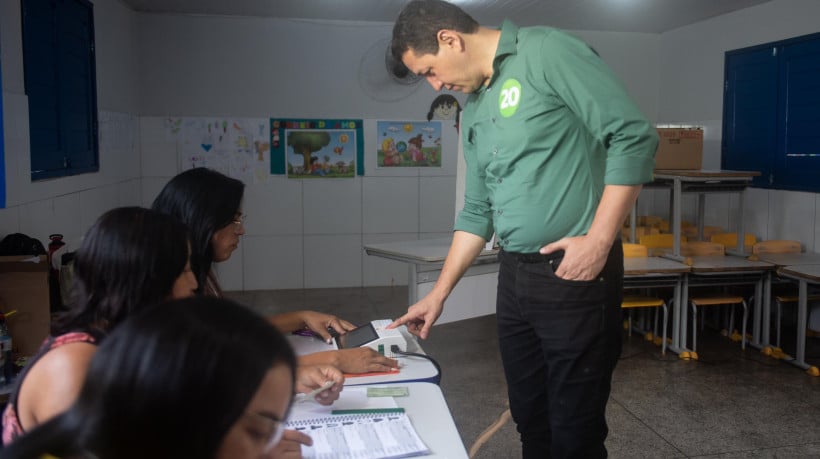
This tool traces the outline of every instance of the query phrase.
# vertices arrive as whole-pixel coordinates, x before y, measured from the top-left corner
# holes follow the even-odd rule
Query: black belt
[[[564,257],[564,251],[560,250],[547,254],[542,254],[538,252],[530,253],[510,252],[502,249],[499,255],[506,257],[510,257],[522,263],[542,263]]]

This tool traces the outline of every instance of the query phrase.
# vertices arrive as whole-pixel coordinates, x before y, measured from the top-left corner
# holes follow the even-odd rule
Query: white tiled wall
[[[358,177],[351,179],[304,179],[302,184],[304,231],[305,235],[359,234],[362,232],[362,215],[364,211],[362,204],[362,184],[363,178]],[[288,199],[290,196],[281,196],[280,199]],[[282,218],[291,218],[283,214]],[[248,212],[252,211],[249,207]]]
[[[364,177],[364,183],[362,201],[364,227],[368,233],[398,233],[417,232],[419,228],[419,206],[420,200],[419,191],[420,177]]]
[[[236,270],[243,274],[243,282],[238,285],[233,285],[226,283],[225,266],[218,267],[224,289],[231,290],[283,289],[304,288],[304,274],[303,235],[294,235],[245,236],[240,246],[244,258],[240,267]]]
[[[219,265],[216,271],[225,290],[315,288],[349,286],[402,285],[407,284],[408,272],[405,264],[366,255],[362,247],[366,243],[409,240],[450,235],[454,218],[456,145],[455,128],[443,126],[443,151],[450,154],[443,157],[442,168],[375,168],[375,150],[367,147],[374,143],[376,120],[364,120],[365,175],[349,179],[289,179],[283,176],[272,176],[260,183],[246,184],[243,209],[247,215],[245,236],[230,260]],[[148,207],[168,180],[179,171],[177,139],[169,133],[163,117],[144,117],[140,120],[143,172],[141,202]]]
[[[5,93],[4,98],[4,119],[7,207],[0,210],[0,236],[16,232],[21,232],[48,244],[50,234],[61,233],[70,247],[76,248],[85,232],[102,213],[114,207],[140,204],[140,164],[137,117],[130,114],[104,111],[98,113],[100,138],[99,154],[100,158],[100,172],[58,179],[31,182],[27,100],[25,96]]]
[[[768,225],[770,234],[775,236],[771,239],[783,239],[798,240],[802,242],[804,247],[810,250],[815,247],[814,232],[814,223],[816,218],[814,212],[816,207],[817,195],[813,193],[793,192],[772,189],[769,193],[770,202],[769,211],[769,221]]]
[[[304,240],[304,288],[337,287],[362,285],[362,237],[359,233],[354,235],[305,235]]]

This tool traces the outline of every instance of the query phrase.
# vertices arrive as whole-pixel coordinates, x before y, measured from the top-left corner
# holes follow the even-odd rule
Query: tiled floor
[[[707,330],[699,336],[699,361],[680,361],[674,353],[661,358],[659,348],[644,341],[640,335],[625,336],[624,351],[613,378],[613,388],[607,412],[610,430],[607,445],[611,458],[715,457],[728,458],[820,457],[820,378],[811,377],[795,367],[763,356],[752,348],[742,352],[739,345]],[[498,354],[494,315],[437,326],[423,346],[427,353],[437,359],[443,368],[441,386],[467,450],[482,432],[506,409],[505,385]],[[375,287],[276,291],[230,292],[228,296],[266,313],[303,309],[323,310],[355,322],[394,317],[406,310],[406,289],[402,287]],[[488,459],[521,457],[518,436],[511,422],[506,424],[484,444],[475,457]],[[810,338],[808,358],[820,365],[820,338]]]

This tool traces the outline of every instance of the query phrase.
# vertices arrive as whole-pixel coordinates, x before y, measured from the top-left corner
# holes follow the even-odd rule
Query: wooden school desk
[[[624,289],[667,287],[672,287],[674,292],[672,307],[670,313],[672,317],[672,344],[666,348],[679,354],[681,350],[680,339],[679,309],[682,304],[682,279],[690,269],[688,265],[669,259],[658,257],[626,257],[624,261]]]
[[[814,264],[820,264],[820,253],[805,252],[803,253],[796,253],[756,254],[751,256],[750,259],[755,259],[773,264],[776,267],[775,274],[777,269],[787,266],[809,265]],[[772,272],[769,272],[764,286],[762,316],[762,335],[761,344],[764,346],[771,346],[770,336],[771,308],[771,298]]]
[[[452,238],[440,238],[364,245],[364,249],[368,255],[386,258],[403,262],[408,264],[408,306],[413,304],[425,295],[430,292],[441,271],[451,243]],[[495,313],[498,264],[497,257],[498,250],[483,250],[464,275],[446,301],[443,313],[435,324],[440,324]]]
[[[736,211],[738,242],[735,254],[742,254],[746,253],[743,228],[743,192],[755,176],[759,176],[761,172],[749,171],[709,170],[655,170],[653,186],[664,185],[671,187],[671,220],[670,224],[674,237],[672,256],[676,258],[680,257],[681,215],[682,203],[682,193],[687,192],[698,192],[698,215],[697,219],[698,231],[698,239],[702,239],[704,220],[705,193],[724,193],[729,192],[738,194],[738,205]]]
[[[820,264],[805,264],[799,265],[785,266],[778,269],[778,274],[783,277],[789,278],[797,281],[799,286],[798,290],[799,292],[798,309],[796,355],[794,359],[785,361],[806,370],[811,376],[820,376],[820,370],[815,366],[810,365],[805,362],[805,353],[806,329],[808,316],[807,309],[808,284],[820,284]]]
[[[725,285],[755,285],[754,305],[751,312],[754,319],[752,330],[753,339],[749,344],[758,348],[762,346],[760,338],[760,312],[762,308],[762,296],[766,274],[775,269],[774,265],[766,262],[749,260],[744,257],[728,255],[726,256],[698,256],[686,257],[687,262],[690,263],[690,271],[684,279],[681,308],[679,308],[680,319],[680,348],[688,350],[687,345],[687,330],[688,326],[687,317],[689,291],[690,287]]]
[[[382,373],[363,376],[352,376],[346,375],[345,382],[346,386],[383,383],[402,383],[415,381],[437,383],[441,376],[435,365],[425,358],[413,356],[402,356],[397,359],[400,365],[399,372]],[[305,336],[290,333],[287,338],[295,352],[298,356],[317,352],[337,349],[336,344],[328,344],[315,337]],[[425,354],[416,337],[410,335],[402,325],[399,329],[407,342],[407,352]]]

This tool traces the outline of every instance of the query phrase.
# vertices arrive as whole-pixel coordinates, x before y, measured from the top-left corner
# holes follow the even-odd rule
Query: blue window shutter
[[[2,92],[0,89],[0,208],[5,208],[6,206],[5,166],[4,143],[3,113]],[[0,88],[2,88],[2,72],[0,68]]]
[[[780,101],[778,110],[782,115],[782,141],[778,146],[774,169],[775,180],[785,189],[820,191],[820,35],[816,39],[785,45],[780,57],[779,73],[780,77]]]
[[[772,169],[772,152],[776,149],[777,133],[777,59],[772,46],[736,53],[727,53],[725,68],[724,109],[722,155],[721,160],[723,169],[762,171],[762,176],[754,178],[753,185],[759,187],[770,187],[770,174],[766,173]]]
[[[33,180],[64,176],[99,170],[97,126],[96,85],[92,4],[86,0],[22,0],[25,85],[29,103],[29,122],[31,145],[31,176]]]
[[[754,186],[779,189],[820,192],[820,33],[738,50],[726,52],[722,163],[722,169],[759,170],[763,175],[753,181]]]

